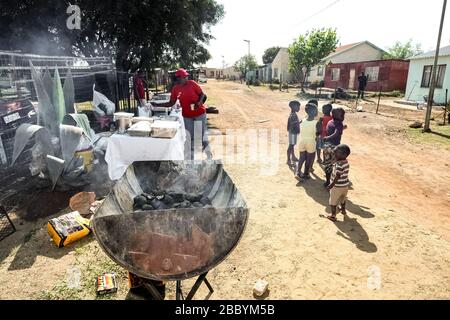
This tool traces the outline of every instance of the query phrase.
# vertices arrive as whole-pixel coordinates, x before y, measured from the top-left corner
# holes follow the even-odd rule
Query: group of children
[[[297,115],[300,110],[301,105],[299,101],[291,101],[289,105],[291,109],[291,113],[288,120],[289,143],[289,147],[287,151],[287,164],[290,166],[295,166],[295,178],[300,182],[310,179],[310,173],[314,172],[313,167],[317,153],[317,160],[322,166],[325,172],[326,177],[326,181],[324,185],[330,192],[330,196],[329,203],[331,207],[332,214],[327,217],[332,221],[335,221],[339,205],[341,214],[346,214],[346,200],[350,184],[349,177],[349,164],[347,159],[351,152],[349,147],[341,143],[343,132],[347,128],[344,124],[345,116],[345,110],[341,108],[335,108],[330,104],[324,105],[322,109],[323,116],[318,119],[318,100],[311,100],[306,105],[305,110],[307,117],[301,121]],[[300,156],[298,160],[295,155],[295,145],[299,146]]]

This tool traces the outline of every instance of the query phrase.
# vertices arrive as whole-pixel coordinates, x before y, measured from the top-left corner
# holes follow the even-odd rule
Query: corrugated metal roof
[[[430,58],[434,58],[436,53],[436,50],[433,50],[410,58],[410,60],[423,59]],[[450,56],[450,45],[439,49],[439,55],[440,57],[445,56]]]

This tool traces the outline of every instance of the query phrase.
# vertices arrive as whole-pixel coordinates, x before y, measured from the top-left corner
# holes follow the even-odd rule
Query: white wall
[[[381,60],[383,56],[383,52],[366,43],[357,46],[347,51],[345,51],[333,57],[327,58],[326,61],[327,63],[331,62],[335,64],[340,63],[361,62],[366,61],[377,60]]]
[[[344,63],[359,62],[375,60],[381,60],[383,56],[383,52],[366,43],[363,43],[348,50],[331,57],[327,57],[325,60],[327,64],[331,61],[333,63]],[[317,66],[311,70],[310,76],[308,79],[309,82],[313,82],[320,81],[324,80],[324,76],[317,76]]]
[[[285,82],[290,82],[294,80],[294,76],[289,72],[289,56],[288,52],[286,48],[282,48],[277,55],[272,63],[272,79],[276,79],[280,80],[280,74],[282,77],[282,81]],[[275,75],[275,69],[278,69],[278,72],[276,76]]]
[[[428,59],[423,59],[411,60],[409,70],[405,99],[412,101],[424,101],[423,97],[429,94],[429,88],[422,88],[421,86],[424,66],[434,64],[434,58],[430,58]],[[450,56],[446,57],[439,57],[438,65],[446,64],[447,66],[444,80],[443,89],[436,88],[434,96],[434,101],[438,103],[445,103],[445,89],[448,89],[450,91]],[[450,93],[449,91],[449,95],[448,99],[450,99]]]

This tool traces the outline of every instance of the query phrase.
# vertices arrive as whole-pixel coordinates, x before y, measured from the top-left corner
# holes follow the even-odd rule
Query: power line
[[[305,19],[299,23],[295,24],[294,27],[295,27],[299,26],[308,21],[316,16],[320,15],[320,14],[329,9],[337,4],[343,0],[336,0],[334,1],[322,9],[310,16]]]

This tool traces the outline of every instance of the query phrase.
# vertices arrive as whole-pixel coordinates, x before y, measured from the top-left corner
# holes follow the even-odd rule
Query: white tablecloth
[[[171,139],[167,139],[146,137],[133,137],[126,135],[115,134],[109,138],[105,159],[108,165],[108,172],[111,180],[119,180],[126,171],[129,165],[139,161],[184,161],[184,148],[186,137],[184,125],[181,115],[179,115],[180,119],[180,127],[175,137]]]

